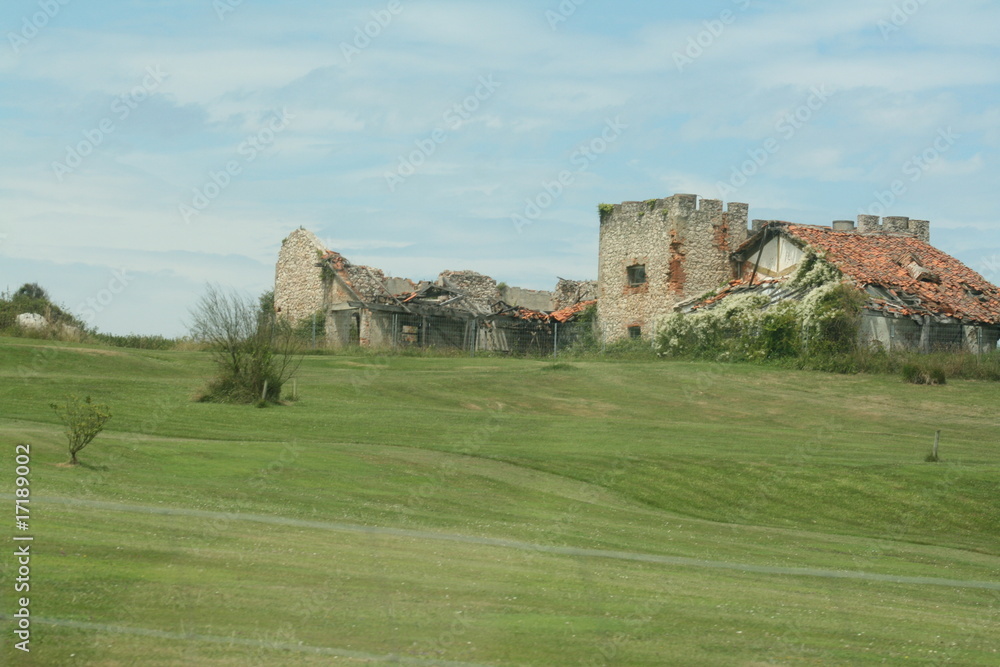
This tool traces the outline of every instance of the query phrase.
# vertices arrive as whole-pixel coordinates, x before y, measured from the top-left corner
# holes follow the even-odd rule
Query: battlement
[[[856,232],[862,234],[886,234],[911,236],[930,243],[930,222],[926,220],[917,220],[898,216],[879,218],[877,215],[858,215]]]
[[[722,200],[702,199],[693,194],[676,194],[671,197],[638,201],[627,201],[611,206],[601,205],[601,225],[612,223],[622,224],[635,223],[649,213],[657,213],[663,218],[687,219],[700,213],[704,219],[716,224],[725,224],[731,229],[746,229],[749,207],[746,203],[730,202],[727,207]]]

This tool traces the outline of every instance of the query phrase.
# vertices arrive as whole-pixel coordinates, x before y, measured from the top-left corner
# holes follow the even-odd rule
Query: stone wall
[[[556,309],[554,305],[554,293],[550,291],[534,290],[516,287],[503,286],[500,289],[501,298],[503,302],[511,306],[532,310],[548,312]]]
[[[291,233],[282,243],[276,267],[274,294],[275,307],[277,312],[294,324],[311,316],[323,307],[325,287],[321,268],[317,266],[320,258],[326,251],[319,239],[310,231],[300,228]]]
[[[444,271],[439,276],[439,285],[450,286],[463,292],[476,301],[488,304],[496,303],[501,297],[497,281],[491,277],[472,271]]]
[[[598,289],[598,281],[579,281],[562,279],[560,278],[556,286],[553,301],[553,305],[552,310],[560,310],[574,305],[581,302],[597,299]]]
[[[734,277],[730,255],[747,237],[747,204],[731,203],[725,211],[720,200],[699,200],[696,195],[679,194],[665,199],[623,203],[601,211],[598,289],[598,319],[606,341],[610,342],[628,336],[630,327],[638,327],[643,337],[651,336],[658,318],[669,313],[675,303],[718,287]],[[630,284],[628,269],[634,266],[644,266],[646,280],[640,284]]]

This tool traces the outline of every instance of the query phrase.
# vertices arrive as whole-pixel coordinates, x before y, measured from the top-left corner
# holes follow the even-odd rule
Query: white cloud
[[[210,277],[266,286],[280,239],[299,224],[336,239],[340,247],[397,274],[434,277],[441,269],[467,267],[542,289],[557,275],[596,276],[596,203],[665,196],[681,191],[717,198],[717,183],[775,132],[780,119],[806,102],[813,86],[824,84],[836,92],[731,199],[751,203],[751,216],[833,219],[864,205],[945,127],[952,127],[963,139],[928,170],[899,206],[903,215],[937,218],[944,229],[997,227],[991,203],[999,166],[989,148],[999,146],[997,48],[992,34],[1000,9],[983,0],[928,4],[885,41],[877,28],[894,4],[851,0],[835,4],[794,1],[751,4],[681,73],[672,56],[731,4],[640,3],[633,15],[591,2],[553,32],[537,3],[404,2],[404,11],[348,64],[339,46],[380,7],[358,2],[319,5],[294,1],[246,3],[220,23],[208,6],[189,4],[177,16],[146,5],[90,10],[100,29],[68,11],[18,57],[0,55],[0,79],[9,91],[0,104],[7,162],[0,164],[0,231],[9,235],[0,250],[8,260],[101,271],[127,260],[165,295],[169,279],[195,286]],[[50,165],[106,115],[111,99],[136,85],[151,64],[171,74],[161,88],[60,184]],[[570,163],[572,152],[598,135],[605,119],[621,115],[630,128],[521,235],[509,218]],[[293,111],[295,120],[187,226],[177,208],[231,159],[243,160],[236,147],[282,107]],[[383,177],[437,128],[447,128],[447,139],[396,192],[390,192]],[[444,113],[476,91],[479,77],[492,75],[502,84],[461,126],[448,126]]]

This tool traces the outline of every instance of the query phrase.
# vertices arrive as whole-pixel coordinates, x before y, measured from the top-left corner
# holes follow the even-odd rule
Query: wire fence
[[[547,317],[522,318],[505,315],[472,316],[464,318],[432,312],[426,314],[385,310],[352,310],[332,314],[319,329],[311,346],[337,348],[357,346],[376,349],[419,349],[461,352],[470,355],[557,356],[570,351],[604,352],[625,344],[656,348],[656,334],[633,341],[631,330],[611,336],[594,320],[559,322]],[[982,355],[997,351],[1000,327],[966,325],[955,323],[917,322],[911,318],[863,318],[858,339],[862,347],[890,352],[943,352]]]
[[[967,353],[981,355],[996,351],[1000,337],[1000,328],[994,326],[966,325],[958,323],[939,323],[931,321],[919,322],[909,318],[873,318],[863,318],[860,333],[860,341],[862,345],[873,348],[880,348],[892,352],[897,351]]]
[[[328,333],[327,342],[354,344],[370,347],[395,349],[418,348],[460,351],[473,356],[480,354],[500,354],[524,356],[557,356],[564,351],[587,340],[593,340],[593,324],[535,319],[529,320],[500,316],[492,316],[462,319],[441,316],[400,313],[371,312],[353,317],[346,335],[339,327]]]

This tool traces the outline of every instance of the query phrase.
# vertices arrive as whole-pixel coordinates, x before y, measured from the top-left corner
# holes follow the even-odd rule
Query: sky
[[[256,295],[271,288],[281,239],[301,225],[351,260],[411,279],[433,279],[443,270],[476,270],[511,285],[552,290],[557,278],[596,279],[600,204],[652,199],[683,193],[750,204],[750,217],[821,225],[863,213],[930,219],[933,243],[1000,283],[1000,228],[996,192],[1000,179],[1000,4],[992,0],[846,0],[834,3],[792,0],[636,1],[579,0],[495,1],[388,0],[323,2],[300,0],[5,0],[0,13],[0,291],[35,281],[90,326],[108,333],[183,336],[191,309],[210,282]]]

